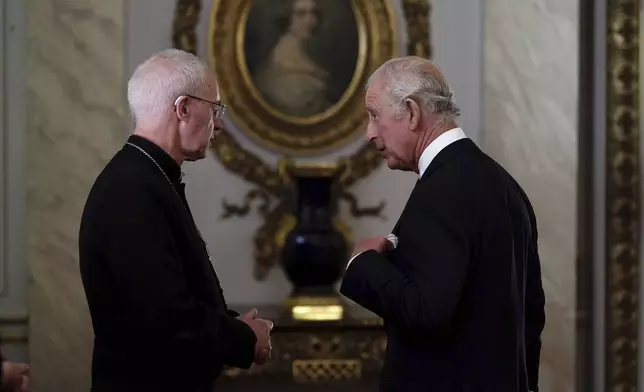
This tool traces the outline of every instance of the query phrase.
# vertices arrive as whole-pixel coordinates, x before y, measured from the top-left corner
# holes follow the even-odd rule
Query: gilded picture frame
[[[229,117],[243,133],[261,147],[290,157],[320,155],[337,149],[356,139],[362,132],[366,119],[363,107],[363,88],[370,73],[381,64],[398,53],[398,40],[394,12],[390,0],[239,0],[234,2],[213,0],[210,18],[209,46],[210,64],[216,75],[226,75],[219,78],[222,100],[227,104]]]

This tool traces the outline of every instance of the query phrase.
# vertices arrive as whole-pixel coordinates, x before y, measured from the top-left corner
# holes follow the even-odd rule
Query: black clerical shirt
[[[254,360],[255,334],[246,324],[236,319],[238,314],[228,309],[217,276],[209,259],[209,254],[191,215],[183,190],[180,166],[163,150],[146,139],[133,135],[99,175],[89,195],[82,217],[79,236],[80,269],[95,334],[92,369],[92,391],[157,391],[174,390],[186,392],[209,391],[224,365],[248,369]]]

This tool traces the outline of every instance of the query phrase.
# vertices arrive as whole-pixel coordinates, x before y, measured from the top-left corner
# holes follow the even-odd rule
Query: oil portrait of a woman
[[[357,24],[349,0],[254,0],[247,21],[244,50],[249,72],[257,90],[269,106],[287,116],[308,117],[322,113],[338,102],[349,85],[356,67],[359,49]]]

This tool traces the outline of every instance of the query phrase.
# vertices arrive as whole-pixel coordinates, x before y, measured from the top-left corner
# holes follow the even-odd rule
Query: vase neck
[[[299,211],[298,222],[300,228],[323,229],[328,229],[332,227],[332,218],[329,210],[327,207],[313,206],[302,206]]]

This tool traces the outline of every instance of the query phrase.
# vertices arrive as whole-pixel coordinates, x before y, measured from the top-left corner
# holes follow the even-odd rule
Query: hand
[[[19,363],[7,361],[2,361],[3,387],[2,392],[28,392],[29,372],[29,366],[24,363]]]
[[[256,317],[256,321],[264,324],[264,328],[266,328],[266,333],[267,341],[259,343],[259,338],[256,347],[255,363],[258,365],[262,365],[266,363],[271,359],[272,355],[272,347],[270,333],[273,328],[273,322],[265,319],[257,318]]]
[[[355,249],[353,253],[352,257],[360,253],[370,250],[374,250],[380,253],[384,253],[389,251],[393,249],[393,245],[387,238],[383,237],[373,237],[360,240]]]
[[[259,365],[265,364],[267,362],[271,359],[271,353],[272,349],[270,337],[270,333],[273,327],[273,323],[271,321],[260,318],[257,317],[258,313],[257,309],[254,309],[239,317],[239,320],[245,322],[253,331],[257,339],[255,350],[255,363]]]

